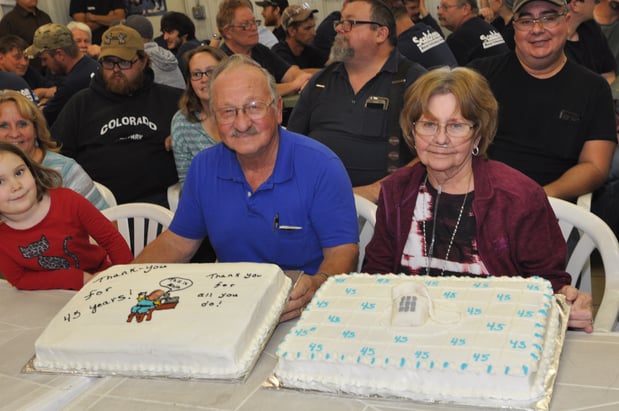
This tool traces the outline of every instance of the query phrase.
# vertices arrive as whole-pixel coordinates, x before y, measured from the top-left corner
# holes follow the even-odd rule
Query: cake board
[[[570,308],[563,295],[554,295],[551,316],[558,321],[558,332],[554,339],[555,349],[551,355],[542,357],[542,361],[547,361],[548,366],[544,379],[544,394],[540,399],[527,403],[522,402],[509,404],[503,400],[481,399],[454,400],[448,399],[418,398],[413,399],[401,397],[374,395],[364,396],[343,391],[333,392],[288,387],[282,383],[274,373],[268,376],[261,387],[272,390],[282,390],[331,396],[384,401],[396,404],[416,403],[421,404],[434,404],[444,406],[453,406],[465,410],[481,409],[488,410],[533,411],[549,411],[551,401],[566,333]]]

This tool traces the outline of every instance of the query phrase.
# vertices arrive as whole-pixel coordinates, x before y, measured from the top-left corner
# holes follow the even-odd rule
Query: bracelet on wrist
[[[318,272],[317,274],[316,272],[316,275],[324,277],[325,281],[330,277],[327,273],[322,272]]]

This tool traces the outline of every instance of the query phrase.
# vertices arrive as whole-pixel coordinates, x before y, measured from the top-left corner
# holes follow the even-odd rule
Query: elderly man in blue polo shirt
[[[210,103],[223,144],[216,145],[199,153],[190,166],[177,212],[168,230],[163,233],[140,254],[134,262],[188,262],[204,238],[209,238],[220,262],[235,262],[246,261],[275,263],[285,270],[303,270],[305,274],[299,280],[281,317],[282,321],[299,316],[319,286],[332,274],[347,273],[355,269],[358,255],[358,229],[351,183],[339,158],[325,146],[304,136],[287,131],[278,125],[282,118],[282,100],[277,94],[274,78],[248,56],[233,55],[218,66],[210,76]]]

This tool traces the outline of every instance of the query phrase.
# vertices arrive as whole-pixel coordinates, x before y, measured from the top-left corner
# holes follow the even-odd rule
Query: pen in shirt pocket
[[[302,228],[301,226],[287,225],[280,225],[280,220],[279,213],[276,213],[274,217],[273,226],[273,230],[301,230]]]

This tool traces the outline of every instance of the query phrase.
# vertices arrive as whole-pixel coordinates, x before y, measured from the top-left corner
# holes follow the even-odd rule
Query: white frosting
[[[35,344],[35,369],[46,370],[199,378],[239,378],[245,375],[255,362],[278,319],[288,294],[291,282],[276,265],[247,263],[224,263],[220,264],[152,264],[115,266],[101,273],[81,289],[53,319]],[[178,297],[178,303],[173,308],[152,310],[150,319],[145,312],[138,323],[139,313],[130,318],[132,308],[137,307],[139,293],[149,294],[156,290],[169,291],[169,297]]]
[[[425,401],[450,401],[478,403],[485,399],[513,405],[537,400],[544,395],[544,380],[549,361],[539,360],[553,352],[558,321],[548,321],[554,308],[552,287],[548,281],[540,278],[493,277],[486,278],[351,274],[331,277],[319,290],[297,324],[285,338],[277,350],[279,360],[275,373],[284,386],[333,392],[341,392],[367,396],[401,397]],[[425,285],[432,302],[433,313],[421,326],[392,326],[393,288],[408,283]]]

